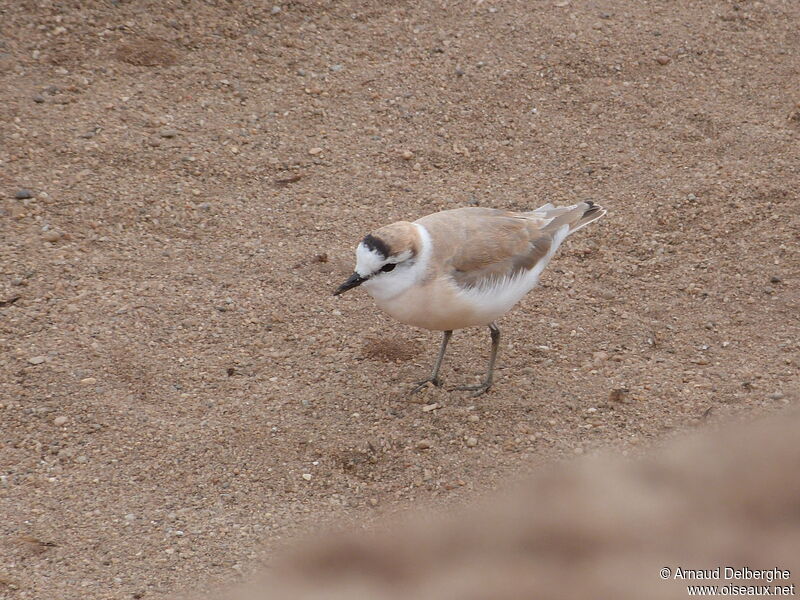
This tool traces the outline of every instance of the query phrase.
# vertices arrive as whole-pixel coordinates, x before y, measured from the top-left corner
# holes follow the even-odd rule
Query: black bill
[[[338,296],[344,292],[356,287],[362,284],[367,279],[362,277],[357,273],[354,272],[334,293],[334,296]]]

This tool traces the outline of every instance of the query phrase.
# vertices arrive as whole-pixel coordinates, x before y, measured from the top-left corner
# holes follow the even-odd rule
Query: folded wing
[[[516,279],[535,269],[541,270],[567,235],[605,214],[602,208],[591,203],[582,203],[569,207],[554,207],[549,204],[533,211],[521,213],[481,208],[462,208],[429,215],[418,221],[432,233],[437,241],[434,253],[437,259],[433,263],[443,265],[443,275],[449,275],[458,286],[467,289],[491,289],[501,282]]]

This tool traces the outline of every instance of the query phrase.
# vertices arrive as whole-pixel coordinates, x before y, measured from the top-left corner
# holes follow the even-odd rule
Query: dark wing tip
[[[583,213],[582,217],[588,217],[604,211],[603,207],[590,200],[586,200],[585,203],[589,206]]]

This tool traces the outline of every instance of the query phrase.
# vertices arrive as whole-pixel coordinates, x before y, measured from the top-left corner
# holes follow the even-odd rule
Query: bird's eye
[[[393,270],[395,268],[396,264],[392,263],[387,263],[379,270],[382,272],[389,272]]]

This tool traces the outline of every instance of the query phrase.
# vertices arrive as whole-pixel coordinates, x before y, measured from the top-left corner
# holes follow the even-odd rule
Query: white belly
[[[416,286],[403,293],[388,299],[376,297],[376,304],[391,316],[401,322],[418,327],[434,330],[452,330],[475,326],[485,326],[497,319],[510,310],[533,286],[524,286],[517,282],[509,289],[501,287],[493,291],[487,290],[463,290],[451,281],[440,279],[421,286]]]

